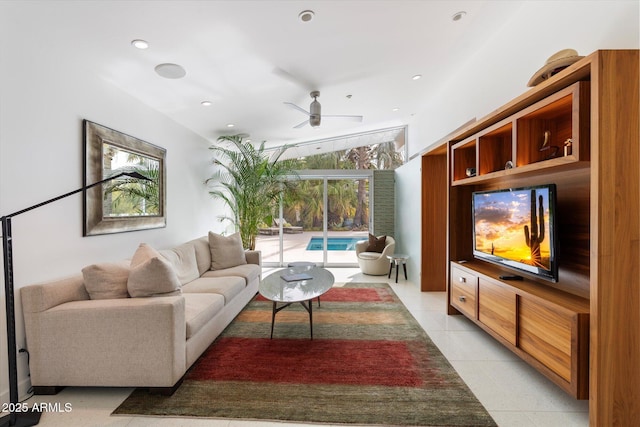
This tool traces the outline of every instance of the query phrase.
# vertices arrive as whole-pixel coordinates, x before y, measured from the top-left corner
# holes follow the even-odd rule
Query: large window
[[[263,264],[267,266],[286,266],[289,262],[302,261],[310,261],[322,266],[356,266],[355,243],[360,240],[367,240],[370,217],[370,207],[369,188],[371,171],[355,171],[302,171],[293,183],[292,188],[286,191],[274,215],[276,219],[271,226],[262,228],[256,242],[256,249],[262,251]]]
[[[281,158],[294,162],[293,168],[299,170],[299,176],[292,179],[278,206],[274,206],[272,215],[275,219],[272,224],[264,224],[256,241],[256,249],[261,250],[263,263],[268,266],[285,266],[294,261],[308,261],[325,266],[357,266],[355,242],[368,239],[372,212],[371,195],[373,170],[394,169],[404,164],[406,156],[406,127],[400,127],[293,145]],[[314,154],[329,147],[344,147],[335,151]]]

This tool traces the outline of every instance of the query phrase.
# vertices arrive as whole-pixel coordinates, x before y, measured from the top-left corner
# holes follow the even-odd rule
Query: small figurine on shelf
[[[547,158],[548,159],[556,157],[557,154],[559,150],[559,146],[554,146],[549,144],[550,140],[551,132],[547,130],[547,131],[544,132],[544,139],[539,149],[540,152],[545,151],[549,151]]]
[[[564,143],[564,156],[568,156],[572,154],[572,144],[573,142],[571,138],[568,138]]]

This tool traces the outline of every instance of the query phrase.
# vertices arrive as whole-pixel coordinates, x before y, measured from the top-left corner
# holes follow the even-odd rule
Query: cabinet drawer
[[[476,308],[477,276],[455,267],[451,270],[451,305],[452,305],[466,315],[476,320]]]
[[[480,277],[478,288],[478,320],[510,343],[516,345],[516,293],[512,290],[484,279]]]
[[[569,313],[564,313],[550,306],[522,297],[519,302],[519,347],[527,353],[535,358],[568,382],[572,382],[571,373],[571,352],[573,319]]]

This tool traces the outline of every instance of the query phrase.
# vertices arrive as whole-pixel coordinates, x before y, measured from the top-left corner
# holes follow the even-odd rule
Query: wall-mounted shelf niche
[[[501,179],[506,176],[533,173],[546,169],[565,170],[588,167],[590,148],[589,138],[590,86],[589,81],[579,81],[563,89],[503,120],[453,145],[451,156],[452,161],[451,178],[452,185],[467,185]]]

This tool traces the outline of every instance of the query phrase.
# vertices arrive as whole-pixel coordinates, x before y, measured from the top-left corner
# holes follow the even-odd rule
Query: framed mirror
[[[166,199],[165,195],[166,179],[165,162],[166,150],[149,143],[84,119],[83,124],[84,146],[84,187],[124,172],[130,173],[136,172],[146,177],[149,181],[138,180],[123,176],[85,190],[84,195],[83,215],[84,219],[83,236],[89,236],[166,227]]]

